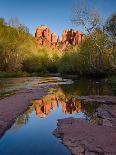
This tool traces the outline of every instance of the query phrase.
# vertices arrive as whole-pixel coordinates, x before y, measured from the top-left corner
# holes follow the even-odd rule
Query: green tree
[[[29,34],[27,27],[26,27],[21,24],[17,25],[17,27],[12,27],[7,24],[5,24],[5,20],[1,18],[0,21],[0,60],[1,58],[0,65],[0,70],[3,71],[16,71],[21,70],[23,61],[28,57],[29,54],[35,51],[36,51],[36,47],[34,39],[31,34]]]
[[[100,25],[100,20],[101,22],[100,16],[97,10],[93,9],[92,9],[85,3],[83,2],[85,1],[79,1],[79,0],[76,2],[78,3],[74,5],[72,19],[72,23],[73,23],[78,26],[79,25],[83,26],[83,27],[91,37],[94,43],[94,47],[95,45],[98,49],[99,55],[99,70],[101,70],[102,72],[103,63],[102,59],[103,60],[102,56],[103,52],[100,46],[99,47],[99,43],[98,45],[96,41],[96,36],[92,35],[91,35],[94,30]]]

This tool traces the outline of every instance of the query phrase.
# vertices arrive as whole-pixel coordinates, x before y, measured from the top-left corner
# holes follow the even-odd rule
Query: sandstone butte
[[[42,25],[40,26],[36,29],[35,37],[36,45],[39,46],[46,46],[51,48],[54,49],[60,46],[61,45],[62,45],[61,48],[61,50],[63,50],[67,48],[68,46],[73,45],[78,47],[83,41],[85,38],[85,34],[82,32],[71,29],[66,29],[64,30],[62,36],[62,37],[61,41],[59,36],[57,37],[56,33],[52,33],[52,31],[47,26],[43,25]]]

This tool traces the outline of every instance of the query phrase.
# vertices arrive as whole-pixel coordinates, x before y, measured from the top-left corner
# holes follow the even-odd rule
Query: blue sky
[[[72,28],[77,29],[82,31],[84,30],[80,27],[76,27],[73,25],[72,24],[70,20],[72,12],[72,7],[75,0],[0,0],[0,16],[5,18],[7,21],[12,17],[18,17],[21,23],[25,24],[30,30],[30,32],[34,35],[36,29],[39,25],[44,24],[51,28],[52,32],[56,32],[57,34],[61,35],[64,29],[67,28]],[[116,12],[116,0],[86,0],[91,8],[97,8],[100,12],[103,18],[106,19],[111,13]]]

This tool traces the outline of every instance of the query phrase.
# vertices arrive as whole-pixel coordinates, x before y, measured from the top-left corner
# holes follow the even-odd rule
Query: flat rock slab
[[[65,145],[71,150],[72,154],[77,155],[116,155],[116,132],[115,128],[113,128],[106,126],[100,126],[91,124],[84,119],[76,118],[65,118],[67,119],[62,119],[58,120],[58,125],[57,129],[54,130],[53,134],[59,138],[61,138],[64,145]]]
[[[105,105],[107,104],[103,105],[103,106],[98,108],[95,113],[94,115],[95,115],[94,119],[96,119],[96,124],[99,125],[108,126],[116,129],[116,106],[114,105]]]
[[[77,96],[77,98],[85,101],[86,102],[99,102],[107,104],[116,104],[116,96],[110,96],[106,95],[102,96],[96,95],[91,95],[89,96]]]
[[[53,87],[52,85],[46,85],[46,86],[38,88],[28,89],[27,90],[23,90],[19,92],[15,95],[8,97],[5,98],[0,100],[0,136],[2,136],[5,131],[12,125],[17,117],[21,114],[26,111],[29,105],[33,103],[30,102],[35,99],[41,98],[45,95],[47,94],[48,90],[48,88]]]

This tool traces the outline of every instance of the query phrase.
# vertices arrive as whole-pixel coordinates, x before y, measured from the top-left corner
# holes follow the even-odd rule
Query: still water
[[[44,83],[52,83],[59,82],[59,85],[54,88],[50,88],[48,94],[41,99],[37,99],[33,101],[31,106],[29,106],[27,111],[22,115],[18,117],[16,121],[8,131],[4,135],[0,140],[0,155],[71,155],[70,151],[64,146],[61,143],[52,133],[57,126],[57,120],[63,118],[69,117],[84,118],[90,120],[94,123],[96,123],[96,118],[93,116],[97,108],[102,105],[98,103],[85,103],[77,99],[76,96],[83,95],[115,95],[110,85],[102,83],[98,81],[94,80],[85,80],[83,79],[76,81],[72,84],[61,84],[61,79],[57,78],[28,78],[24,78],[22,84],[22,79],[18,79],[11,79],[7,80],[6,84],[1,82],[2,87],[1,88],[1,96],[4,94],[8,94],[15,91],[19,89],[29,88],[38,86]]]

